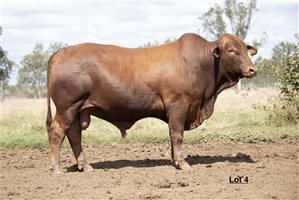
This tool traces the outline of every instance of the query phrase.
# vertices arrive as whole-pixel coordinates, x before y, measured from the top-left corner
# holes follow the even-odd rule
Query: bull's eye
[[[236,50],[232,49],[228,49],[228,52],[233,54],[238,55],[238,52]]]

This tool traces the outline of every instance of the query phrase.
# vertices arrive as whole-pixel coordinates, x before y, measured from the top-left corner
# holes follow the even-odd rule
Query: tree
[[[14,62],[8,59],[8,54],[4,49],[3,51],[2,46],[0,46],[0,86],[1,84],[0,93],[0,100],[3,101],[4,99],[5,93],[5,89],[6,89],[8,85],[8,81],[10,77],[14,63]],[[2,34],[2,28],[0,25],[0,38]]]
[[[9,79],[10,77],[10,76],[14,62],[8,59],[8,53],[1,48],[3,47],[0,47],[0,81],[5,81]]]
[[[299,39],[297,35],[294,36],[297,38],[297,43],[285,42],[281,42],[272,49],[272,54],[271,58],[267,59],[260,56],[256,59],[255,64],[259,67],[258,77],[251,81],[260,86],[267,86],[272,85],[279,82],[280,89],[284,97],[288,98],[292,95],[298,94],[299,87],[299,83],[298,50],[298,43]],[[244,80],[245,83],[247,80]]]
[[[287,124],[295,124],[299,123],[299,51],[298,44],[299,46],[298,35],[297,37],[297,43],[282,42],[275,46],[272,50],[272,55],[271,59],[261,59],[260,63],[265,64],[268,69],[270,69],[271,73],[276,79],[279,83],[280,91],[280,95],[277,101],[272,102],[266,109],[269,118],[269,122],[279,126]]]
[[[199,32],[201,32],[209,39],[215,40],[225,33],[229,32],[239,37],[243,40],[245,39],[250,28],[253,13],[258,11],[256,4],[257,0],[250,0],[247,5],[243,2],[239,2],[236,0],[226,0],[224,4],[224,8],[222,8],[217,4],[209,9],[208,11],[199,17],[203,24],[204,29],[199,29]],[[265,32],[263,37],[259,39],[255,39],[252,44],[256,47],[260,46],[264,43],[266,39]],[[241,83],[240,80],[238,86],[240,90],[241,87]],[[229,23],[230,30],[229,31],[227,23]]]
[[[297,44],[288,42],[282,42],[273,48],[272,59],[272,70],[275,76],[278,80],[280,84],[280,89],[281,93],[286,100],[291,101],[295,100],[298,104],[299,96],[299,46],[298,48],[299,41],[297,41]],[[298,107],[298,113],[299,111],[299,105]]]
[[[26,55],[21,62],[21,66],[18,72],[18,80],[17,84],[23,91],[28,97],[40,98],[46,95],[46,72],[48,60],[52,53],[63,46],[62,43],[52,43],[46,51],[42,44],[36,44],[32,52]]]
[[[246,38],[249,28],[250,30],[250,25],[253,13],[258,10],[256,6],[256,0],[249,1],[248,5],[245,5],[244,2],[239,2],[239,4],[237,0],[226,0],[223,8],[216,4],[200,17],[199,18],[203,23],[203,27],[206,28],[202,31],[211,39],[215,39],[227,32],[230,32],[235,35],[239,37],[243,40]],[[230,25],[230,31],[227,30],[227,20]]]
[[[202,16],[198,18],[203,21],[203,22],[202,26],[206,28],[202,31],[206,36],[207,38],[211,39],[215,39],[227,32],[226,29],[226,24],[223,19],[224,9],[223,9],[216,4],[215,7],[210,8],[207,12],[202,15]]]

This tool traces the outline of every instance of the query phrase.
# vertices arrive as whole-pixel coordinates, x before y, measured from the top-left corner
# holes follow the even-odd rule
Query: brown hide
[[[117,47],[117,46],[86,43],[64,48],[53,54],[49,62],[48,73],[48,95],[55,103],[57,112],[55,119],[63,130],[68,130],[76,117],[80,117],[80,125],[84,130],[89,125],[90,115],[104,119],[118,127],[123,135],[138,120],[147,117],[154,117],[169,123],[171,113],[175,113],[173,119],[180,119],[183,123],[183,129],[188,130],[198,127],[203,121],[211,116],[217,96],[223,90],[236,84],[240,78],[254,76],[257,70],[249,58],[248,53],[252,55],[256,54],[256,49],[247,45],[237,37],[227,34],[215,41],[209,42],[195,34],[188,33],[183,35],[175,42],[151,48],[139,48],[133,49]],[[49,110],[47,122],[48,131],[51,127],[51,116]]]
[[[68,113],[70,119],[65,115],[65,125],[70,125],[72,119],[80,110],[88,109],[90,114],[111,122],[123,131],[131,127],[137,120],[147,117],[155,117],[167,122],[167,112],[172,103],[180,99],[190,107],[186,120],[185,129],[192,129],[199,125],[212,114],[215,101],[218,95],[223,89],[233,86],[242,76],[240,69],[242,63],[236,67],[235,71],[231,70],[232,66],[226,66],[229,59],[221,61],[221,57],[226,58],[225,52],[217,58],[213,54],[215,48],[227,48],[227,43],[231,42],[244,58],[248,57],[247,50],[239,39],[230,35],[224,36],[225,44],[219,47],[220,41],[208,42],[196,34],[185,34],[176,42],[152,48],[129,49],[115,46],[86,43],[61,49],[53,55],[49,69],[49,93],[55,104],[58,112],[63,115],[68,110],[76,114]],[[244,66],[254,66],[249,58],[242,61]],[[226,69],[231,69],[228,73]]]

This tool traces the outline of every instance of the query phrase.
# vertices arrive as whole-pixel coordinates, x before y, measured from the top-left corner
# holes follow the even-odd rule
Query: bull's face
[[[235,36],[228,34],[224,34],[219,40],[219,45],[214,51],[214,56],[220,59],[220,67],[223,67],[226,73],[233,76],[237,78],[244,78],[242,77],[250,78],[256,75],[257,73],[257,69],[255,65],[251,61],[250,57],[256,54],[257,50],[253,47],[245,44],[241,39]]]

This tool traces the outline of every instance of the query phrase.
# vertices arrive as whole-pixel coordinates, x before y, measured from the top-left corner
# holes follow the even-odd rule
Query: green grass
[[[288,125],[277,127],[267,123],[266,119],[267,115],[265,111],[250,109],[227,109],[223,111],[215,111],[211,118],[205,121],[203,125],[194,130],[189,131],[185,131],[184,142],[192,144],[215,140],[248,142],[252,143],[259,142],[268,142],[279,139],[299,139],[298,125]],[[138,122],[129,130],[126,139],[122,139],[119,130],[115,127],[107,122],[93,117],[89,128],[83,132],[83,143],[88,144],[110,143],[114,142],[121,143],[169,143],[169,138],[168,127],[166,123],[152,118],[144,119]],[[1,125],[1,134],[0,149],[23,148],[48,148],[48,138],[45,126],[45,116],[41,114],[11,114],[2,116]],[[66,139],[63,145],[69,145]]]
[[[271,125],[267,123],[267,113],[265,112],[250,109],[248,110],[228,110],[224,112],[216,112],[209,120],[205,121],[201,128],[194,130],[190,131],[190,134],[187,132],[185,140],[188,143],[196,143],[204,141],[216,140],[235,141],[239,141],[252,143],[259,142],[269,142],[274,140],[283,138],[294,139],[298,139],[299,137],[298,126],[293,126],[287,125],[283,127],[278,127]]]

